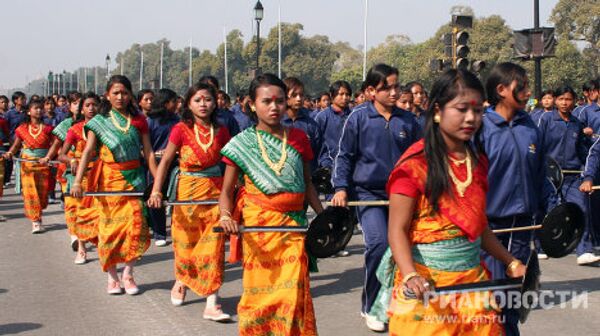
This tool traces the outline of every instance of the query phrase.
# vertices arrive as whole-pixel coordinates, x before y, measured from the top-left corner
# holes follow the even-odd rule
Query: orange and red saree
[[[96,201],[93,197],[86,196],[82,198],[65,197],[65,211],[68,198],[73,207],[73,218],[72,232],[79,240],[91,242],[92,244],[97,245],[98,237],[98,207]],[[66,137],[65,141],[73,146],[73,150],[69,152],[69,156],[79,160],[81,157],[86,144],[86,137],[84,136],[83,129],[85,122],[78,122],[70,128]],[[90,173],[89,172],[84,175],[81,184],[82,190],[87,191],[88,187]],[[66,192],[69,194],[72,177],[72,175],[66,178]],[[88,163],[88,169],[93,168],[94,162]],[[96,153],[93,153],[92,157],[96,158]]]
[[[65,220],[69,234],[74,237],[76,234],[74,226],[77,218],[77,210],[76,199],[65,195],[64,200],[64,204]],[[69,190],[68,186],[67,168],[67,164],[61,163],[56,168],[56,173],[54,177],[51,176],[50,184],[54,186],[57,180],[60,184],[63,195],[68,194]],[[52,133],[57,139],[61,141],[61,144],[65,142],[69,128],[73,125],[73,118],[68,118],[64,120],[53,129]],[[72,149],[66,154],[71,158],[75,157]]]
[[[24,208],[25,216],[32,221],[41,221],[42,215],[42,211],[48,206],[48,198],[50,174],[50,167],[32,162],[17,162],[17,172],[18,180],[16,184],[17,192],[22,192],[24,204]],[[34,160],[42,158],[47,154],[53,140],[51,132],[52,128],[46,125],[37,125],[43,128],[39,134],[34,131],[30,133],[29,124],[21,124],[15,131],[15,135],[21,139],[23,143],[23,147],[21,151],[21,158]]]
[[[174,207],[172,218],[171,231],[175,256],[174,266],[176,279],[183,283],[198,295],[207,296],[217,291],[222,285],[224,268],[225,238],[222,234],[211,231],[214,227],[219,225],[219,210],[218,205],[185,205]],[[220,150],[229,138],[227,130],[223,127],[219,128],[212,145],[205,151],[197,143],[193,129],[182,122],[174,126],[169,140],[180,148],[179,169],[174,171],[172,184],[176,187],[175,200],[218,200],[222,185],[222,172],[218,165],[221,159]],[[199,138],[204,143],[209,143],[209,136],[202,126],[197,126],[204,131],[199,133]]]
[[[272,233],[247,233],[243,235],[243,293],[238,306],[239,335],[317,335],[316,323],[310,288],[308,266],[308,258],[304,248],[304,234],[274,232]],[[289,144],[286,149],[288,156],[280,175],[273,172],[261,159],[261,152],[258,147],[255,127],[251,127],[234,137],[222,151],[224,156],[239,167],[244,172],[245,186],[244,206],[242,212],[244,223],[249,225],[270,226],[286,225],[291,226],[306,226],[306,217],[304,207],[305,186],[303,176],[303,161],[300,153]],[[282,141],[269,134],[259,130],[268,154],[271,158],[279,158],[282,154]]]
[[[85,125],[84,130],[90,130],[95,133],[100,145],[99,158],[94,165],[88,185],[88,191],[142,191],[145,183],[144,173],[140,163],[141,135],[137,128],[132,125],[126,132],[117,129],[112,124],[109,117],[97,115]],[[98,209],[98,256],[104,272],[120,263],[125,263],[139,259],[148,248],[150,244],[149,228],[146,221],[144,204],[142,199],[138,197],[118,196],[96,197],[96,205]],[[110,112],[123,126],[128,122],[118,113]]]
[[[480,236],[487,225],[487,219],[485,213],[485,199],[487,188],[487,159],[481,156],[472,173],[472,182],[467,188],[463,198],[458,194],[453,183],[449,183],[453,195],[445,194],[439,198],[439,211],[433,214],[424,190],[427,177],[427,165],[422,151],[424,143],[423,139],[409,148],[391,174],[388,184],[388,194],[402,194],[416,199],[415,211],[409,235],[412,246],[412,254],[416,270],[423,277],[430,280],[435,287],[447,286],[488,280],[488,275],[480,260],[481,241]],[[391,301],[388,310],[390,335],[503,335],[504,331],[494,299],[490,292],[443,295],[430,301],[408,299],[404,296],[401,281],[403,274],[396,270]],[[467,180],[467,171],[466,164],[454,164],[449,160],[448,169],[452,169],[457,178],[462,181]]]

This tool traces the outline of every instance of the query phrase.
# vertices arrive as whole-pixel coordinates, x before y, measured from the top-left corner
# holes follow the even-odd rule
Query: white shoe
[[[217,322],[227,322],[231,321],[231,317],[230,315],[223,312],[220,305],[216,305],[215,307],[211,308],[205,308],[203,315],[203,319],[209,320]]]
[[[336,256],[341,257],[345,257],[349,255],[350,254],[349,252],[345,250],[342,250],[337,253],[336,252]]]
[[[361,316],[365,318],[365,322],[368,328],[373,331],[378,332],[384,332],[385,330],[385,323],[381,321],[378,320],[377,317],[372,315],[363,313],[361,311]]]
[[[81,251],[83,252],[78,252],[74,261],[75,264],[78,265],[82,265],[86,263],[87,261],[87,256],[85,251]]]
[[[32,234],[36,234],[44,232],[44,230],[43,226],[41,222],[32,222]]]
[[[588,252],[589,253],[585,253],[577,257],[577,264],[580,265],[587,265],[595,263],[600,261],[600,257]]]
[[[544,253],[540,253],[536,256],[538,256],[538,260],[545,260],[549,259],[548,255]]]
[[[166,246],[167,245],[167,241],[163,239],[160,239],[155,241],[155,246],[162,247]]]

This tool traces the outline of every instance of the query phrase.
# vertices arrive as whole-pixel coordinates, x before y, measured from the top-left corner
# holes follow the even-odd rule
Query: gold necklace
[[[116,118],[114,114],[117,113],[121,114],[120,113],[113,110],[111,110],[109,114],[110,114],[111,120],[114,126],[118,129],[124,133],[127,133],[131,125],[131,116],[128,114],[126,117],[124,116],[127,120],[126,126],[124,127],[121,126]]]
[[[42,133],[43,127],[42,125],[38,125],[37,131],[34,134],[32,131],[32,125],[31,122],[28,126],[28,131],[31,136],[35,139]]]
[[[212,146],[214,139],[214,127],[211,123],[210,128],[210,138],[208,143],[202,143],[199,136],[199,132],[200,132],[196,123],[194,123],[194,129],[195,137],[196,141],[198,144],[203,150],[206,153],[208,149]]]
[[[469,152],[467,151],[466,159],[462,160],[458,160],[454,161],[454,159],[450,158],[452,162],[458,166],[465,162],[467,171],[467,176],[465,181],[460,181],[455,174],[450,164],[448,167],[449,171],[449,175],[456,188],[457,191],[460,197],[464,197],[465,192],[472,182],[472,173],[471,158]]]
[[[261,155],[265,163],[268,165],[270,169],[274,171],[276,175],[280,176],[284,165],[287,158],[287,133],[284,129],[282,146],[281,150],[282,154],[279,160],[276,164],[271,161],[268,155],[262,139],[257,129],[255,129],[257,137],[258,144],[261,151]]]

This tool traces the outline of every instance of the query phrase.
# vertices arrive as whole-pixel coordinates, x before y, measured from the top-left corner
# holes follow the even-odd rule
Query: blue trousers
[[[498,239],[509,251],[515,257],[520,260],[525,264],[530,254],[534,231],[520,231],[522,232],[503,233],[497,235]],[[532,225],[533,221],[531,216],[513,216],[502,218],[488,218],[490,229],[502,229],[514,227],[519,227]],[[507,336],[516,336],[521,335],[518,328],[519,318],[519,314],[517,309],[513,309],[503,308],[502,315]],[[482,258],[491,274],[492,279],[502,279],[506,278],[506,268],[504,264],[482,250]]]
[[[590,205],[589,209],[590,209],[589,213],[590,217],[590,233],[593,246],[600,246],[600,191],[596,191],[590,195],[589,198]],[[593,184],[598,185],[598,181]]]
[[[563,199],[567,202],[572,202],[578,205],[584,213],[585,223],[583,236],[576,250],[577,256],[579,256],[585,253],[592,253],[594,245],[592,241],[592,221],[590,215],[590,196],[579,191],[578,189],[582,182],[582,178],[576,175],[566,175],[561,188]]]
[[[362,304],[361,312],[365,313],[369,312],[375,300],[380,289],[381,285],[376,276],[376,271],[385,252],[388,247],[388,239],[387,235],[388,223],[388,207],[378,206],[363,206],[357,208],[358,219],[361,224],[365,246],[365,266],[364,264],[365,276],[361,300]]]

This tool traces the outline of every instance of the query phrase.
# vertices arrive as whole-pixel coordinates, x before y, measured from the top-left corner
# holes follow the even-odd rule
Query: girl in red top
[[[43,232],[42,219],[42,211],[48,206],[48,195],[50,187],[49,183],[50,177],[50,168],[47,164],[49,160],[48,153],[53,140],[52,127],[42,123],[42,102],[38,101],[32,101],[29,105],[27,114],[21,124],[15,131],[15,137],[14,142],[9,151],[4,154],[4,159],[10,159],[15,152],[22,148],[21,154],[21,158],[31,160],[36,160],[40,163],[32,162],[21,162],[17,163],[17,179],[16,186],[17,192],[22,191],[24,202],[25,216],[32,221],[32,233],[39,233]]]
[[[168,143],[158,168],[152,192],[148,202],[149,207],[161,208],[163,196],[161,192],[168,170],[177,153],[180,152],[179,167],[175,169],[169,184],[169,198],[180,200],[215,200],[219,197],[223,179],[220,164],[222,158],[220,151],[230,138],[228,129],[218,124],[216,117],[216,93],[214,88],[207,84],[200,83],[191,87],[186,94],[182,116],[182,121],[175,125],[171,131]],[[223,280],[225,245],[225,239],[223,235],[213,232],[213,228],[219,225],[219,207],[215,205],[185,205],[175,206],[173,211],[171,229],[175,259],[175,275],[176,281],[171,292],[171,304],[178,306],[182,304],[188,287],[200,296],[207,296],[207,304],[203,315],[205,319],[216,321],[230,320],[230,315],[224,313],[217,303],[217,295]]]

